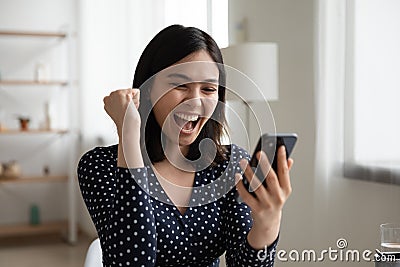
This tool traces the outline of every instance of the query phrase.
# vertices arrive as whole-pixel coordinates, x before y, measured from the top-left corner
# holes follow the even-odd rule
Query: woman
[[[215,41],[206,33],[196,28],[174,25],[164,29],[153,38],[145,49],[137,65],[132,89],[117,90],[104,98],[104,108],[116,125],[120,144],[108,147],[98,147],[86,153],[79,162],[78,177],[82,194],[99,236],[103,253],[103,266],[219,266],[219,258],[225,251],[227,266],[273,266],[283,206],[291,191],[289,172],[293,160],[286,161],[285,148],[280,148],[278,152],[278,174],[270,170],[265,154],[258,155],[267,180],[267,187],[260,186],[255,190],[256,198],[248,193],[241,181],[243,170],[247,177],[253,177],[253,172],[247,165],[248,153],[236,145],[222,146],[219,141],[223,132],[225,92],[225,75],[221,53]],[[212,140],[214,144],[207,149],[202,149],[202,140]],[[237,192],[245,203],[240,203],[234,198]]]

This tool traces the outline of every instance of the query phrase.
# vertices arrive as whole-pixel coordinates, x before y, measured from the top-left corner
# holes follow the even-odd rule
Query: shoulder
[[[113,145],[109,146],[101,147],[96,147],[90,150],[83,154],[81,158],[80,157],[79,165],[91,163],[95,162],[99,162],[105,161],[112,162],[117,160],[118,150],[118,145]]]
[[[227,153],[226,155],[229,161],[237,162],[244,158],[248,159],[249,161],[250,157],[250,156],[247,150],[238,145],[235,144],[225,145]]]
[[[246,149],[243,148],[235,144],[231,144],[229,145],[225,145],[225,154],[224,152],[225,159],[217,164],[214,168],[215,173],[218,174],[218,173],[223,174],[223,173],[228,177],[233,177],[235,172],[240,172],[241,170],[239,164],[240,160],[245,159],[250,160],[250,157]]]

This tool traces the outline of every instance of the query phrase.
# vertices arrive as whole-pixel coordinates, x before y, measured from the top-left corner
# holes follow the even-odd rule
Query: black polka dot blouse
[[[219,256],[225,252],[227,266],[245,267],[250,266],[273,266],[276,250],[277,240],[265,250],[255,250],[249,244],[246,237],[252,225],[250,209],[245,203],[239,203],[236,199],[233,173],[242,172],[238,164],[240,159],[250,157],[246,151],[234,145],[228,147],[228,159],[221,164],[201,170],[196,172],[190,203],[185,213],[181,214],[164,191],[150,166],[139,168],[127,168],[117,167],[117,145],[106,147],[97,147],[83,155],[78,166],[78,178],[82,195],[98,233],[102,249],[104,266],[152,266],[219,267]]]

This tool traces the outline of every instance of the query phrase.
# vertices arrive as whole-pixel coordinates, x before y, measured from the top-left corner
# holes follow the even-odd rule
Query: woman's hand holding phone
[[[271,244],[277,237],[279,232],[282,210],[285,203],[292,191],[289,172],[293,164],[293,160],[290,158],[287,159],[285,146],[281,145],[278,149],[276,154],[277,162],[277,167],[276,171],[272,168],[267,156],[262,150],[255,153],[264,177],[257,177],[247,160],[241,160],[240,165],[244,173],[244,178],[240,174],[236,174],[237,183],[236,187],[239,194],[243,201],[251,208],[253,220],[253,226],[248,235],[249,244],[256,249],[262,249]],[[251,188],[255,188],[253,196],[248,190],[243,183],[243,179],[247,179],[250,184]]]
[[[266,133],[261,136],[257,144],[253,154],[250,161],[250,165],[258,178],[262,181],[265,186],[266,186],[265,176],[260,165],[257,157],[257,153],[261,150],[266,154],[267,158],[271,163],[270,167],[277,173],[277,160],[278,148],[283,145],[286,149],[286,159],[288,159],[293,150],[295,145],[297,141],[297,134],[293,133],[282,133],[270,134]],[[254,191],[259,185],[254,185],[250,186],[248,179],[242,179],[246,189],[256,198]]]

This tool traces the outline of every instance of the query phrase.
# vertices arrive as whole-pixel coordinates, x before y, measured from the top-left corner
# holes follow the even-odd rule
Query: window
[[[216,41],[220,48],[228,46],[228,0],[202,0],[198,1],[188,0],[168,0],[165,4],[165,25],[177,24],[181,24],[185,26],[195,26],[209,33]]]
[[[345,123],[345,176],[363,179],[400,184],[400,56],[400,18],[397,13],[400,8],[400,0],[353,0],[347,9],[347,39],[345,109],[344,119]]]
[[[100,145],[111,145],[118,141],[114,123],[104,111],[103,106],[103,97],[118,88],[126,88],[132,84],[133,74],[141,54],[148,43],[161,29],[172,24],[182,24],[186,26],[196,26],[210,33],[221,48],[228,44],[228,0],[170,0],[166,1],[154,0],[133,1],[129,0],[114,1],[102,0],[86,0],[78,1],[80,13],[80,53],[79,62],[81,66],[79,71],[80,81],[80,86],[83,90],[79,91],[82,109],[80,111],[81,116],[79,122],[82,135],[82,142],[88,150],[93,144]],[[101,62],[95,65],[94,62]]]

